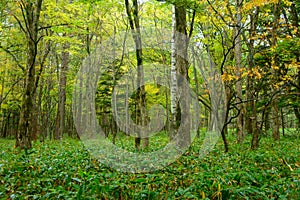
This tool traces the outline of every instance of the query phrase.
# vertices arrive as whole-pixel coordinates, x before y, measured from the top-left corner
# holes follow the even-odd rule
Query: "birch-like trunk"
[[[177,133],[177,122],[176,118],[177,114],[177,84],[176,65],[176,50],[175,41],[176,25],[175,10],[175,6],[172,6],[172,34],[171,47],[172,51],[171,58],[171,77],[170,90],[171,110],[171,124],[170,139],[172,139]]]

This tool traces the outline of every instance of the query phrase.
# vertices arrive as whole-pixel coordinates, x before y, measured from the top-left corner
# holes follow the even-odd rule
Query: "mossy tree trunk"
[[[20,113],[19,126],[16,137],[16,147],[19,147],[21,149],[28,149],[32,147],[32,120],[34,116],[33,113],[33,102],[37,84],[36,81],[37,80],[36,73],[36,60],[38,52],[38,44],[41,38],[39,36],[39,22],[41,9],[43,0],[37,0],[34,2],[30,0],[25,1],[21,1],[19,4],[20,9],[23,14],[23,19],[21,20],[17,19],[20,26],[21,30],[25,33],[27,42],[27,57],[25,73],[25,86],[24,91],[22,97],[21,109]]]

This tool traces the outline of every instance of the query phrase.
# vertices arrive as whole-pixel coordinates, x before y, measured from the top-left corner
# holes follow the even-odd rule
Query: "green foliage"
[[[244,145],[233,145],[231,152],[227,154],[223,153],[221,140],[209,155],[202,159],[198,159],[198,151],[201,145],[200,140],[195,141],[188,151],[178,160],[171,165],[162,170],[146,174],[126,174],[118,172],[104,166],[97,161],[92,159],[79,141],[67,139],[60,143],[47,140],[44,144],[38,143],[34,144],[34,148],[27,154],[19,152],[13,147],[13,141],[0,139],[0,199],[7,199],[96,199],[227,199],[295,199],[299,198],[300,172],[299,138],[294,135],[282,138],[282,142],[276,144],[263,137],[261,143],[262,149],[255,151],[248,151],[250,137],[246,140]],[[123,145],[132,147],[128,139],[121,138],[121,140],[126,141]],[[167,136],[161,132],[158,138],[163,140]],[[154,149],[160,142],[153,142]]]

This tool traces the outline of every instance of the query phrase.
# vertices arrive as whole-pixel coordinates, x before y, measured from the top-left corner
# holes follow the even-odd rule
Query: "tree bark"
[[[187,35],[186,6],[184,3],[180,3],[175,3],[176,34],[175,38],[176,52],[176,71],[178,75],[180,75],[177,79],[178,98],[179,97],[181,102],[179,106],[177,102],[177,118],[176,116],[177,123],[182,122],[180,123],[181,129],[181,135],[178,135],[178,144],[180,148],[184,148],[191,144],[190,125],[190,115],[189,86],[186,82],[189,80],[188,71],[189,65],[187,57],[188,40]]]
[[[237,21],[236,25],[234,29],[235,45],[234,53],[235,57],[236,71],[237,80],[236,85],[236,91],[238,107],[240,113],[237,117],[237,141],[238,143],[242,143],[245,137],[245,132],[244,113],[244,107],[243,103],[240,103],[243,101],[242,86],[243,82],[242,81],[242,76],[241,72],[242,66],[242,55],[241,34],[242,29],[241,18],[242,20],[241,12],[242,0],[236,0],[236,21]]]
[[[252,134],[251,147],[252,150],[258,149],[259,145],[259,140],[260,132],[257,125],[257,112],[256,107],[256,103],[253,99],[253,101],[251,101],[252,117],[251,116],[252,120],[252,132],[253,130]]]
[[[128,16],[130,27],[132,31],[132,36],[134,40],[136,49],[137,69],[137,83],[138,87],[137,92],[137,120],[138,124],[144,127],[146,126],[146,93],[144,83],[144,79],[143,56],[142,41],[140,29],[139,14],[139,9],[138,2],[137,0],[133,0],[133,9],[130,8],[129,0],[125,0],[126,11]],[[143,133],[139,130],[137,130],[137,136],[135,139],[135,147],[138,151],[140,149],[140,145],[141,137],[143,138],[143,147],[144,149],[149,147],[149,138],[147,134],[148,133]]]
[[[33,113],[33,103],[35,91],[36,75],[36,66],[37,48],[39,40],[38,36],[39,34],[39,23],[40,13],[42,5],[43,0],[37,0],[33,3],[29,0],[20,2],[20,7],[21,11],[24,15],[23,19],[26,27],[20,23],[21,28],[26,35],[27,43],[27,60],[26,64],[25,85],[21,106],[21,109],[19,122],[19,126],[16,137],[16,147],[19,147],[21,149],[30,149],[32,146],[32,120],[34,116]]]
[[[193,68],[194,74],[193,72],[195,84],[196,94],[198,98],[199,92],[199,83],[197,75],[197,72],[194,54],[193,55]],[[196,135],[199,139],[200,135],[200,125],[198,125],[197,128],[197,135]],[[200,120],[200,112],[197,112],[196,115],[197,119]],[[193,46],[192,48],[194,48]]]
[[[2,105],[4,92],[5,86],[6,69],[4,72],[4,75],[2,75],[1,80],[2,78],[1,82],[1,86],[0,101],[0,114],[1,112],[0,118],[1,116],[0,121],[0,135],[1,137],[4,129],[3,130],[4,114],[2,111]],[[6,60],[5,61],[6,63]]]
[[[170,89],[171,117],[171,123],[170,140],[174,139],[173,138],[177,133],[177,128],[178,130],[176,117],[177,115],[177,101],[178,103],[177,96],[177,82],[176,63],[176,48],[175,43],[176,27],[175,8],[176,7],[172,6],[172,35],[171,46],[172,50],[171,61],[171,78]]]
[[[259,146],[259,141],[260,131],[257,124],[257,112],[256,105],[255,88],[253,79],[249,78],[248,77],[247,84],[247,97],[249,102],[248,104],[248,108],[246,116],[247,132],[252,135],[251,145],[251,149],[257,149]],[[250,31],[249,29],[250,40],[247,44],[249,51],[248,59],[249,71],[250,71],[255,67],[254,56],[254,40],[255,32],[257,25],[258,16],[260,11],[258,7],[257,6],[254,13],[250,14]]]
[[[291,6],[291,12],[290,12],[292,17],[293,25],[296,29],[297,30],[296,35],[299,39],[300,38],[300,34],[299,19],[298,14],[299,16],[299,7],[296,6],[296,3],[292,3]],[[296,83],[297,91],[296,101],[299,102],[300,100],[300,69],[298,69],[297,79]],[[299,107],[295,106],[293,106],[294,113],[296,117],[298,122],[296,127],[300,129],[300,111]],[[297,55],[296,59],[299,64],[300,61],[300,55]]]
[[[62,59],[59,78],[59,98],[57,110],[57,115],[55,133],[54,138],[57,140],[61,140],[63,136],[65,129],[65,110],[66,94],[66,90],[67,74],[69,62],[69,56],[70,56],[68,51],[69,47],[69,44],[63,44]]]
[[[275,94],[272,104],[273,122],[272,131],[272,135],[273,139],[279,141],[280,139],[280,134],[279,130],[280,126],[279,107],[278,102],[276,95]],[[274,8],[273,15],[274,13],[274,18],[272,32],[272,47],[275,48],[277,43],[277,34],[276,32],[278,28],[279,18],[280,13],[279,10],[279,1],[278,4],[275,4],[273,10]],[[273,57],[273,63],[277,66],[279,66],[278,55],[274,52],[275,55]],[[276,81],[277,79],[277,72],[274,68],[272,71],[273,75],[275,78]],[[273,87],[273,92],[275,92],[275,90]]]

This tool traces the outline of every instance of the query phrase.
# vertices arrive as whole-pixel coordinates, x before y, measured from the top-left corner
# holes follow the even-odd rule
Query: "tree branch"
[[[24,72],[25,71],[25,67],[21,65],[17,58],[16,58],[15,54],[12,53],[12,52],[0,45],[0,49],[4,50],[5,52],[11,56],[16,63],[19,68]]]
[[[41,27],[37,30],[39,31],[51,28],[61,26],[67,26],[71,24],[68,23],[65,23],[61,24],[53,25],[43,26],[45,27]]]

